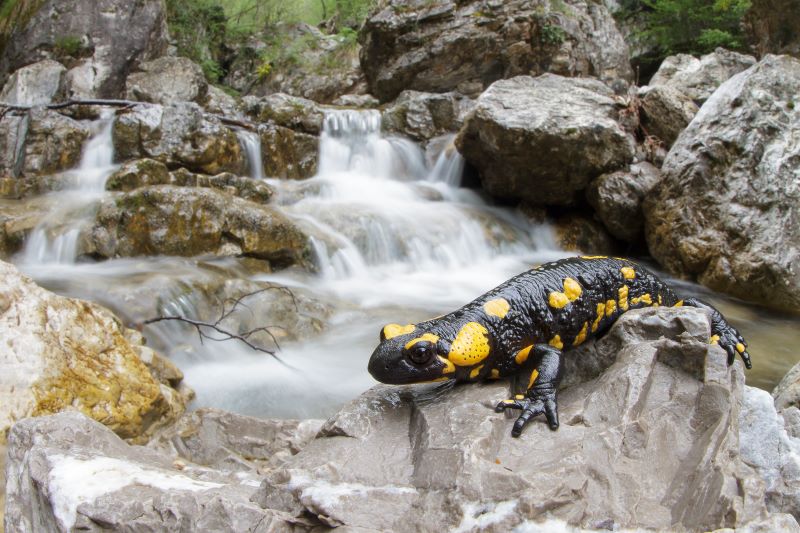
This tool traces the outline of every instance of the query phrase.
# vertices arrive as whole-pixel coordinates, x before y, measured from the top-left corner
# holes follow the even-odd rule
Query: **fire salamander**
[[[751,363],[744,339],[713,307],[694,298],[679,299],[667,285],[645,268],[629,260],[596,256],[565,259],[542,265],[513,278],[452,313],[417,324],[388,324],[381,330],[379,345],[372,354],[368,368],[373,377],[384,383],[401,384],[452,380],[469,382],[512,376],[517,377],[512,387],[513,397],[497,404],[496,412],[512,409],[522,410],[512,428],[512,436],[518,437],[530,419],[544,414],[551,429],[558,429],[557,390],[562,374],[562,352],[606,331],[619,316],[628,310],[650,306],[691,306],[704,309],[710,314],[712,327],[710,342],[726,349],[730,365],[738,353],[749,370]]]

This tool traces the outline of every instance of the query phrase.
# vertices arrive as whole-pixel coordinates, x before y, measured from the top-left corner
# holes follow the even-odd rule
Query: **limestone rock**
[[[61,297],[44,290],[22,275],[10,264],[0,262],[0,314],[0,335],[7,340],[0,347],[0,365],[3,369],[3,379],[0,388],[0,438],[4,439],[10,425],[24,417],[46,415],[73,408],[101,422],[124,438],[141,439],[158,427],[180,416],[184,408],[184,401],[170,385],[157,381],[137,353],[144,349],[141,338],[126,338],[126,330],[109,311],[93,303]]]
[[[709,319],[700,310],[650,309],[623,314],[607,336],[571,361],[604,358],[611,365],[598,376],[563,389],[559,395],[561,426],[555,433],[539,420],[528,427],[518,440],[510,437],[511,421],[491,408],[508,394],[505,383],[442,389],[435,386],[374,387],[327,422],[318,436],[281,467],[268,473],[257,500],[264,506],[300,516],[310,512],[328,525],[395,531],[468,530],[480,523],[489,531],[510,531],[520,524],[556,519],[584,528],[694,530],[736,526],[761,517],[764,507],[753,472],[736,462],[743,377],[740,364],[728,368],[724,352],[708,343]]]
[[[581,252],[592,255],[616,255],[619,246],[600,223],[575,212],[560,215],[552,221],[558,245],[563,249],[568,251]]]
[[[24,162],[25,142],[30,121],[30,116],[26,113],[17,114],[13,112],[9,112],[0,117],[0,175],[12,189],[17,177],[22,174]],[[4,192],[12,192],[6,190],[8,186],[4,186]]]
[[[170,183],[170,176],[168,168],[162,162],[151,159],[140,159],[125,163],[108,178],[106,182],[106,190],[113,191],[128,191],[148,185],[166,184]]]
[[[382,112],[381,126],[384,131],[404,135],[421,142],[427,142],[435,137],[456,132],[460,129],[468,112],[472,110],[474,104],[472,100],[457,93],[449,93],[439,94],[414,91],[403,91],[395,101]]]
[[[324,110],[315,102],[304,98],[293,96],[283,93],[275,93],[261,98],[250,96],[243,99],[244,111],[249,117],[258,122],[271,122],[277,125],[312,135],[317,135],[321,134],[324,117]]]
[[[167,105],[142,104],[135,107],[129,112],[120,114],[114,122],[113,137],[115,157],[118,161],[142,158],[156,159],[170,167],[183,166],[193,171],[208,174],[216,174],[222,172],[232,172],[236,174],[244,174],[246,167],[246,158],[236,134],[213,116],[205,115],[198,103],[180,102]]]
[[[183,101],[202,102],[206,98],[208,91],[208,85],[201,67],[189,59],[182,57],[163,57],[139,65],[139,71],[129,75],[126,81],[126,91],[128,99],[152,103],[166,104]]]
[[[263,166],[265,175],[269,177],[288,179],[304,179],[315,175],[317,171],[319,143],[319,137],[277,125],[269,124],[259,128]]]
[[[792,367],[786,375],[782,379],[772,392],[774,399],[775,406],[779,410],[792,406],[800,408],[800,362]]]
[[[63,98],[64,88],[64,76],[66,69],[62,64],[52,60],[45,60],[23,67],[14,72],[8,80],[0,93],[0,102],[16,105],[44,105]]]
[[[643,235],[644,221],[642,206],[644,199],[661,178],[659,170],[654,166],[646,162],[633,163],[628,170],[623,170],[601,175],[591,183],[587,191],[587,199],[597,215],[611,234],[618,239],[633,243],[638,242]]]
[[[697,58],[687,54],[681,54],[667,57],[648,83],[650,87],[664,85],[673,87],[685,94],[699,105],[706,101],[720,85],[734,75],[745,70],[754,65],[756,61],[754,57],[733,52],[719,47],[712,53]]]
[[[259,480],[254,474],[240,471],[233,475],[169,459],[146,448],[129,446],[104,427],[77,413],[62,413],[53,416],[24,420],[15,425],[9,437],[9,459],[5,527],[7,532],[28,531],[217,531],[222,532],[261,531],[268,532],[295,531],[295,524],[309,524],[304,520],[296,520],[283,513],[261,508],[249,500]]]
[[[593,178],[603,173],[622,168],[632,160],[634,153],[634,142],[618,123],[618,105],[611,90],[597,80],[580,78],[572,79],[546,73],[536,78],[525,76],[496,82],[478,98],[475,109],[468,117],[456,140],[456,145],[466,160],[478,169],[484,189],[493,196],[507,200],[521,200],[532,205],[571,205]]]
[[[699,281],[711,288],[779,309],[800,311],[800,272],[797,267],[800,257],[800,173],[795,162],[800,155],[800,146],[792,134],[800,129],[800,116],[795,108],[800,75],[800,61],[786,56],[767,56],[755,66],[725,82],[703,106],[698,114],[672,147],[662,167],[662,179],[645,201],[646,233],[649,250],[661,264],[674,273],[697,276]]]
[[[206,97],[202,103],[204,108],[209,112],[229,117],[235,117],[240,114],[239,105],[236,98],[235,98],[216,86],[208,85]]]
[[[90,128],[83,123],[69,118],[54,111],[41,108],[35,108],[30,111],[26,134],[24,138],[23,160],[19,167],[22,174],[29,175],[51,174],[73,168],[80,162],[84,143],[90,134]],[[19,137],[12,135],[7,138],[11,141],[15,140],[19,143]]]
[[[639,91],[641,102],[641,118],[642,126],[647,135],[656,136],[668,148],[672,145],[677,137],[688,125],[699,109],[691,99],[681,91],[670,85],[659,85],[651,87],[646,87]]]
[[[279,267],[302,262],[307,252],[307,238],[290,220],[277,209],[238,198],[219,190],[207,188],[191,188],[163,185],[143,187],[104,202],[97,213],[95,224],[91,231],[92,252],[102,257],[125,257],[143,255],[167,255],[190,256],[205,254],[252,256],[270,261],[274,266]]]
[[[567,76],[595,76],[603,79],[632,78],[627,46],[603,3],[590,3],[568,0],[557,5],[541,0],[532,2],[519,0],[486,2],[475,0],[458,1],[442,0],[412,2],[392,0],[385,2],[368,18],[361,31],[361,65],[372,93],[383,102],[392,100],[405,89],[433,92],[457,91],[474,97],[496,80],[522,75],[550,72]]]
[[[70,96],[117,98],[123,96],[126,76],[133,65],[162,55],[166,52],[168,36],[164,0],[44,0],[33,11],[11,12],[19,19],[12,23],[13,30],[0,57],[0,82],[8,74],[21,67],[48,58],[67,56],[79,61],[80,75],[68,76],[67,87]],[[81,80],[80,86],[70,88],[71,80]]]

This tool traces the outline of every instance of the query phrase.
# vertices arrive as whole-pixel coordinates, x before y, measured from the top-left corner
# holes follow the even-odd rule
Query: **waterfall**
[[[28,237],[19,261],[23,264],[37,268],[47,264],[66,265],[74,263],[79,253],[81,232],[81,228],[93,218],[95,203],[105,195],[105,184],[107,179],[116,168],[113,164],[113,113],[105,110],[100,118],[92,124],[92,128],[95,133],[85,144],[79,166],[61,177],[68,186],[62,191],[53,194],[58,196],[57,206],[37,225]]]
[[[247,158],[250,177],[259,180],[263,180],[265,176],[264,174],[261,149],[260,138],[257,133],[242,129],[237,131],[237,135],[240,143],[244,149]]]

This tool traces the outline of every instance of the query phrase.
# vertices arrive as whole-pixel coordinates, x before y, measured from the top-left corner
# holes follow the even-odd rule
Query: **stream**
[[[96,262],[79,257],[80,230],[91,221],[99,202],[115,193],[104,192],[105,179],[115,170],[111,137],[112,115],[101,117],[95,124],[95,134],[86,144],[80,166],[70,173],[72,188],[52,194],[50,212],[29,236],[25,247],[12,262],[44,287],[64,295],[95,300],[113,310],[130,325],[159,314],[178,314],[189,317],[212,316],[219,304],[218,288],[268,282],[286,286],[315,311],[326,326],[299,339],[281,341],[280,361],[235,342],[201,342],[194,330],[181,323],[155,323],[142,329],[148,343],[173,360],[185,374],[185,382],[198,393],[193,406],[214,407],[260,417],[325,417],[375,383],[365,369],[383,323],[413,323],[453,310],[514,275],[541,263],[572,255],[559,249],[549,226],[533,224],[514,210],[493,206],[477,191],[459,187],[463,163],[449,136],[434,140],[425,151],[407,139],[383,136],[378,111],[332,111],[327,114],[320,141],[318,175],[305,181],[264,179],[258,140],[254,133],[242,131],[238,137],[248,155],[252,178],[265,180],[276,192],[273,201],[311,237],[316,273],[296,267],[273,273],[260,272],[246,259],[210,257],[138,257]],[[699,296],[716,305],[749,341],[754,367],[747,375],[748,384],[770,390],[800,357],[800,319],[740,303],[688,282],[674,281],[681,294]],[[259,325],[258,315],[247,320]]]

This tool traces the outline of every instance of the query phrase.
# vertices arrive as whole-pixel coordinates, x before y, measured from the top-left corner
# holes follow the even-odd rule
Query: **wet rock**
[[[319,137],[281,126],[270,124],[259,128],[264,174],[269,177],[288,179],[304,179],[315,175],[317,171],[319,144]]]
[[[26,113],[19,113],[9,112],[0,117],[0,175],[4,182],[4,196],[13,195],[15,178],[22,174],[22,167],[24,163],[25,140],[31,117]]]
[[[800,116],[795,108],[796,89],[800,81],[800,61],[786,56],[767,56],[755,66],[725,82],[703,106],[698,114],[672,147],[662,168],[662,179],[645,201],[646,233],[649,250],[661,264],[674,273],[697,276],[699,281],[711,288],[779,309],[800,311],[800,277],[797,272],[800,237],[800,180],[795,162],[800,155],[800,145],[792,140],[792,133],[800,129]]]
[[[221,89],[212,85],[208,85],[206,97],[202,103],[204,108],[209,112],[229,117],[235,117],[240,114],[237,99],[227,93]]]
[[[687,54],[680,54],[666,58],[649,82],[650,87],[666,85],[672,87],[683,93],[699,105],[706,101],[720,85],[734,75],[747,69],[754,65],[756,61],[754,57],[737,53],[718,47],[714,52],[697,58]]]
[[[367,109],[378,107],[380,103],[376,98],[371,95],[367,94],[353,95],[349,94],[347,95],[343,95],[333,101],[332,104],[337,106],[354,108]]]
[[[495,80],[522,75],[550,72],[567,76],[595,76],[603,79],[632,78],[627,47],[606,7],[600,3],[585,3],[569,0],[556,5],[548,2],[515,0],[503,2],[485,2],[474,0],[455,2],[440,0],[413,3],[391,0],[369,16],[361,31],[361,62],[371,93],[384,102],[394,99],[402,91],[408,89],[433,92],[457,91],[475,97]]]
[[[407,136],[420,142],[428,142],[434,137],[457,132],[463,124],[466,114],[473,109],[474,101],[458,93],[449,93],[439,94],[414,91],[403,91],[397,99],[381,113],[381,126],[384,131]]]
[[[688,125],[699,109],[692,99],[678,89],[669,85],[660,85],[651,87],[644,87],[639,93],[641,100],[641,126],[647,135],[653,135],[663,142],[666,148],[670,147],[678,136]]]
[[[45,60],[21,68],[14,72],[8,80],[0,93],[0,102],[16,105],[44,105],[63,98],[64,88],[64,76],[66,69],[62,64],[52,60]]]
[[[792,367],[786,375],[782,379],[772,392],[774,399],[775,406],[779,410],[792,406],[800,408],[800,362]]]
[[[172,168],[182,166],[190,170],[207,174],[216,174],[222,172],[245,173],[246,159],[235,132],[221,123],[218,118],[205,114],[200,106],[194,103],[182,102],[163,106],[147,104],[137,105],[132,111],[120,114],[114,122],[113,137],[115,157],[118,161],[143,158],[150,158],[161,162]]]
[[[795,57],[800,56],[800,14],[792,0],[752,0],[751,5],[744,17],[744,26],[754,47],[755,53],[760,57],[768,53],[781,54],[789,54]]]
[[[193,102],[201,102],[205,100],[208,90],[208,85],[201,67],[189,59],[182,57],[164,57],[140,64],[137,72],[130,74],[126,81],[126,91],[128,99],[152,103],[167,104],[180,101]]]
[[[144,439],[157,428],[175,420],[183,412],[186,399],[168,383],[160,382],[150,371],[139,354],[148,349],[142,345],[142,339],[131,335],[109,311],[93,303],[58,296],[39,287],[9,264],[0,262],[0,314],[0,335],[9,341],[0,345],[0,365],[4,368],[0,399],[0,439],[4,439],[9,427],[16,421],[29,416],[41,416],[65,410],[77,410],[103,423],[122,437],[137,440]],[[148,353],[152,362],[158,355]]]
[[[558,244],[563,250],[587,253],[591,255],[614,255],[618,250],[619,246],[600,223],[578,213],[567,213],[556,217],[552,222]]]
[[[106,182],[106,190],[113,191],[130,191],[137,188],[149,185],[167,184],[171,182],[169,171],[166,165],[159,161],[151,159],[140,159],[125,163],[108,178]]]
[[[23,161],[20,165],[21,173],[27,175],[34,175],[51,174],[73,168],[80,162],[84,143],[91,133],[90,128],[83,123],[69,118],[54,111],[41,108],[35,108],[30,111],[26,134],[24,138]],[[12,134],[7,139],[19,141],[19,137]]]
[[[165,6],[162,0],[48,0],[41,2],[35,9],[12,11],[10,25],[13,29],[0,58],[0,78],[26,65],[49,58],[78,63],[75,67],[81,71],[79,75],[68,76],[67,83],[69,96],[117,98],[124,94],[125,80],[133,64],[162,56],[166,52],[168,36],[165,17]]]
[[[540,420],[529,426],[518,440],[510,436],[512,421],[490,408],[508,395],[505,384],[471,385],[442,389],[434,386],[374,387],[326,423],[318,437],[280,468],[268,473],[257,499],[262,506],[298,515],[310,513],[330,525],[397,531],[469,529],[480,522],[490,531],[509,531],[519,524],[556,519],[581,527],[706,530],[741,525],[764,515],[763,484],[737,457],[743,378],[740,364],[728,368],[723,351],[708,343],[709,327],[708,317],[699,310],[651,309],[624,314],[606,337],[588,347],[577,360],[607,358],[610,366],[595,377],[563,389],[560,394],[561,428],[553,433]]]
[[[244,112],[252,119],[258,122],[268,122],[300,132],[313,135],[321,134],[324,117],[324,111],[318,104],[311,100],[282,93],[276,93],[260,98],[250,96],[243,99]]]
[[[483,187],[492,196],[507,200],[521,200],[532,205],[571,205],[592,179],[603,173],[622,168],[632,160],[634,153],[634,142],[618,123],[618,105],[614,99],[614,93],[599,81],[590,79],[572,79],[549,74],[535,78],[524,76],[496,82],[478,98],[475,110],[468,117],[456,140],[456,146],[468,162],[478,169]]]
[[[644,219],[642,204],[644,199],[661,178],[660,171],[650,163],[644,162],[632,164],[629,169],[601,175],[591,183],[587,190],[587,199],[597,215],[611,234],[618,239],[633,243],[638,242],[643,237]]]
[[[248,500],[258,485],[258,477],[247,472],[230,475],[214,470],[171,460],[146,448],[129,446],[104,427],[77,413],[62,413],[52,416],[25,420],[16,424],[9,435],[8,479],[5,523],[6,531],[106,531],[110,530],[171,531],[194,530],[228,532],[251,531],[295,531],[295,524],[307,524],[306,520],[298,520],[279,512],[263,509]]]
[[[263,259],[278,267],[302,262],[307,252],[307,239],[291,221],[275,208],[244,200],[220,190],[201,188],[190,188],[165,185],[143,187],[104,202],[97,213],[95,225],[91,231],[92,253],[104,257],[126,257],[142,255],[167,255],[192,256],[204,254],[229,255],[244,255]]]

